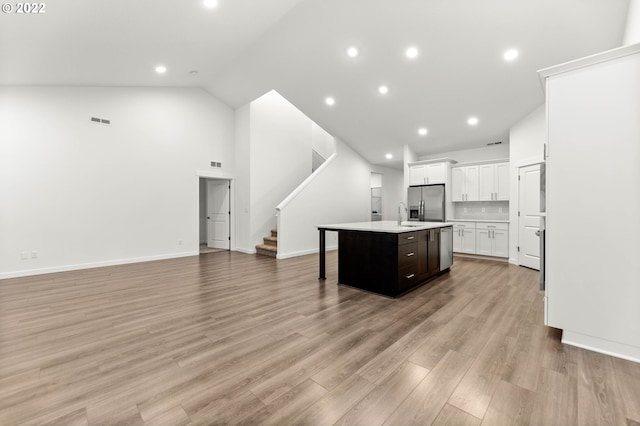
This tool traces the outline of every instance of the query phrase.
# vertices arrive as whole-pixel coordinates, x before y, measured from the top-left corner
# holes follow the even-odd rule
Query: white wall
[[[513,126],[510,130],[510,174],[509,179],[510,183],[510,223],[509,244],[510,262],[514,264],[518,264],[518,254],[517,250],[518,240],[518,168],[528,165],[539,163],[544,161],[544,145],[546,142],[546,129],[545,106],[541,105]]]
[[[0,278],[87,267],[196,254],[198,250],[198,211],[199,195],[196,169],[208,169],[210,161],[221,161],[225,172],[232,172],[234,163],[233,141],[234,137],[233,111],[204,91],[196,89],[48,87],[2,87],[0,94]],[[110,126],[90,122],[90,116],[111,119]],[[30,259],[20,260],[25,253]],[[38,258],[30,258],[33,251]]]
[[[334,137],[327,132],[318,125],[315,122],[311,121],[312,131],[312,148],[317,152],[325,159],[329,158],[335,151],[335,142]]]
[[[235,216],[236,220],[235,233],[236,250],[250,253],[255,252],[255,247],[251,246],[250,229],[250,169],[251,165],[250,160],[250,105],[248,104],[235,111],[235,157],[236,161],[235,180],[235,192],[236,196],[235,201]]]
[[[638,43],[640,43],[640,0],[630,0],[624,37],[623,41],[623,45],[628,45]]]
[[[251,103],[236,110],[236,144],[235,148],[236,160],[236,250],[248,253],[254,253],[256,244],[262,243],[263,237],[270,235],[270,230],[276,228],[275,207],[307,177],[311,174],[313,128],[313,122],[294,106],[276,92],[271,91]],[[321,135],[317,129],[315,135]]]
[[[281,210],[279,216],[278,241],[278,259],[318,252],[318,232],[315,225],[325,224],[370,221],[370,198],[371,168],[370,164],[342,142],[337,139],[335,156],[330,158],[316,173],[308,178],[301,191],[288,200]],[[328,248],[337,247],[337,233],[328,232],[326,243]]]
[[[382,175],[382,220],[397,220],[397,209],[401,201],[404,202],[407,196],[407,190],[404,184],[404,174],[401,170],[375,165],[371,165],[371,171]],[[402,211],[403,220],[406,220],[406,212]]]
[[[409,173],[409,168],[408,164],[413,162],[418,161],[418,156],[409,145],[405,144],[403,147],[403,167],[404,179],[403,177],[404,182],[403,186],[405,190],[410,186]],[[407,203],[407,194],[404,193],[403,202]]]
[[[505,159],[509,157],[509,144],[504,143],[499,145],[495,145],[472,149],[446,152],[438,154],[419,157],[419,161],[424,160],[429,160],[443,158],[449,158],[458,162],[459,163],[463,163],[483,161],[502,159]]]

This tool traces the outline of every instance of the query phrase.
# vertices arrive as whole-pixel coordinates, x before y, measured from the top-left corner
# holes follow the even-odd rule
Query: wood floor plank
[[[421,425],[430,424],[436,419],[452,393],[473,362],[473,359],[450,350],[410,394],[386,421],[384,425]]]
[[[357,404],[355,405],[335,424],[344,426],[351,425],[358,425],[367,426],[382,425],[386,420],[423,379],[430,372],[426,369],[406,361],[397,369],[383,382],[378,385]]]
[[[265,426],[270,425],[276,426],[290,424],[294,417],[309,407],[324,396],[328,391],[324,388],[312,380],[309,379],[296,386],[260,410],[248,416],[239,424],[248,425],[261,425]]]
[[[540,379],[540,383],[535,394],[534,408],[532,412],[531,421],[531,425],[544,425],[553,424],[574,425],[578,425],[578,402],[577,379],[569,375],[559,373],[553,370],[543,369]]]
[[[578,353],[578,425],[603,424],[624,424],[626,420],[624,405],[624,398],[622,394],[620,384],[616,379],[612,359],[604,355],[582,350]]]
[[[352,375],[331,391],[322,397],[307,409],[301,412],[291,420],[291,424],[305,424],[321,426],[324,425],[333,425],[349,410],[361,400],[366,395],[374,389],[375,385],[356,375]]]
[[[491,334],[485,345],[475,359],[471,367],[448,400],[449,404],[461,409],[478,418],[483,418],[491,400],[500,382],[500,378],[505,367],[509,355],[513,348],[513,339],[504,335]]]
[[[327,280],[317,280],[317,255],[278,260],[233,252],[210,253],[199,256],[0,280],[0,424],[15,426],[53,424],[112,425],[185,424],[432,424],[525,423],[547,425],[569,425],[601,423],[636,425],[640,417],[640,365],[561,344],[560,331],[543,326],[543,293],[538,290],[537,272],[498,261],[456,257],[450,272],[395,300],[337,284],[337,251],[327,253]]]
[[[481,424],[485,426],[500,425],[509,425],[514,426],[525,425],[529,425],[534,405],[534,392],[519,387],[504,381],[500,381],[484,417]]]
[[[481,420],[459,409],[448,404],[445,405],[438,416],[432,424],[432,426],[478,426],[481,424]]]

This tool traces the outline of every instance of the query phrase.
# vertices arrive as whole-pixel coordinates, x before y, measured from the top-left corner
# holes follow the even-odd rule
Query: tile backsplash
[[[454,206],[453,219],[482,220],[509,220],[509,201],[488,201],[484,202],[457,202],[453,203]]]

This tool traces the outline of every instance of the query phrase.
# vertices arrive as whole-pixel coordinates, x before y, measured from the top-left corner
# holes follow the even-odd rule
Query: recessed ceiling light
[[[509,62],[514,60],[518,57],[519,53],[517,49],[510,49],[506,51],[503,56],[505,60]]]
[[[422,136],[423,136],[427,135],[428,131],[427,129],[423,127],[423,128],[418,129],[418,134]]]
[[[332,97],[328,97],[325,99],[325,103],[330,106],[333,106],[335,103],[335,99]]]
[[[408,58],[412,59],[417,57],[418,55],[418,50],[417,48],[412,46],[407,49],[405,53]]]
[[[217,7],[218,3],[218,1],[216,0],[204,0],[203,3],[205,7],[209,8],[213,8]]]
[[[392,159],[393,157],[394,156],[390,153],[388,153],[385,155],[386,159]]]
[[[156,73],[161,74],[162,74],[166,73],[167,69],[166,66],[160,65],[155,68]]]
[[[472,126],[473,126],[477,125],[479,121],[477,117],[470,117],[467,121],[468,124]]]
[[[382,85],[378,88],[378,92],[381,94],[387,94],[389,90],[387,86],[386,85]]]
[[[359,53],[357,48],[352,46],[347,49],[347,55],[352,58],[357,56],[358,54]]]

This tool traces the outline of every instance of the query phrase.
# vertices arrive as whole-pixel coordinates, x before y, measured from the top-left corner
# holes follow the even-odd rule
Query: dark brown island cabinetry
[[[427,281],[440,273],[440,228],[429,229],[398,233],[340,230],[338,238],[339,250],[338,279],[339,283],[393,297],[397,296]]]

